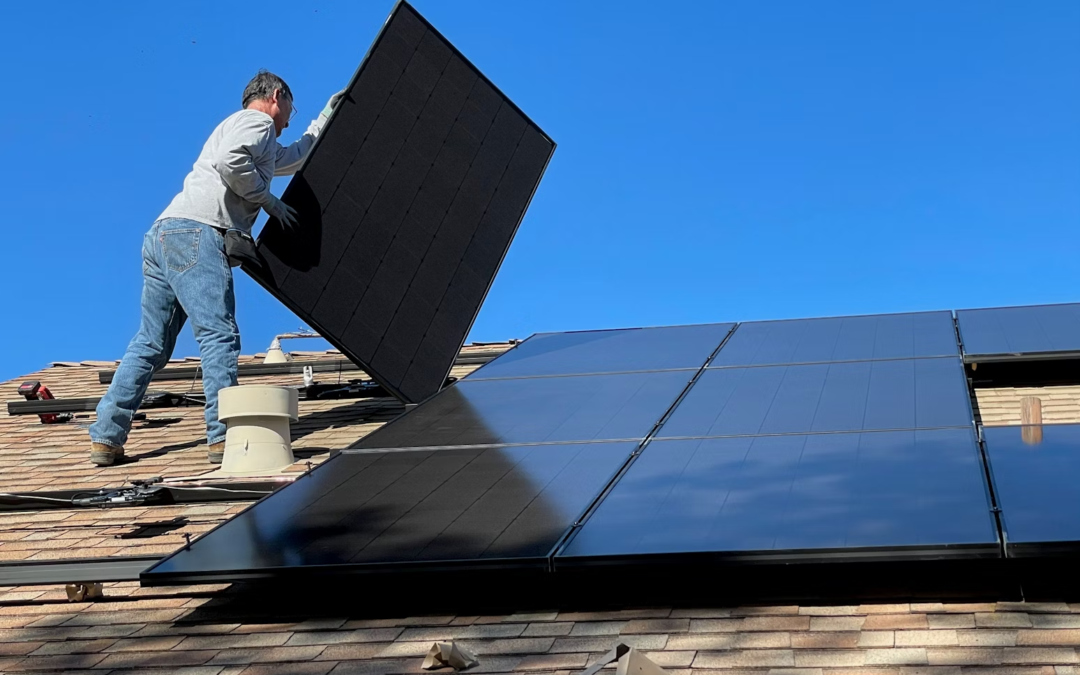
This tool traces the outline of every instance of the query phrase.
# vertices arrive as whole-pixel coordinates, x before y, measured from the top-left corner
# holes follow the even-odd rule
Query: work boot
[[[94,464],[100,466],[109,466],[114,464],[116,460],[124,457],[124,447],[115,447],[105,444],[96,442],[92,442],[91,446],[90,461]]]
[[[208,446],[208,461],[212,464],[218,465],[222,463],[225,449],[225,442],[223,441]]]

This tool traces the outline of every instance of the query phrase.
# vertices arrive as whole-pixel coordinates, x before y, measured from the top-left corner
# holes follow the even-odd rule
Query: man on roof
[[[226,428],[218,419],[218,392],[222,388],[236,385],[240,337],[236,322],[232,271],[226,249],[226,233],[233,229],[248,236],[261,208],[287,226],[296,227],[296,212],[269,191],[273,176],[293,174],[300,166],[344,92],[336,93],[299,140],[285,147],[276,142],[295,112],[291,90],[280,77],[262,70],[245,86],[241,110],[229,116],[212,132],[178,194],[144,236],[142,251],[144,284],[140,330],[131,341],[108,390],[97,406],[97,420],[90,426],[91,462],[104,467],[122,458],[132,420],[154,374],[169,362],[179,330],[190,317],[201,354],[209,462],[222,463]]]

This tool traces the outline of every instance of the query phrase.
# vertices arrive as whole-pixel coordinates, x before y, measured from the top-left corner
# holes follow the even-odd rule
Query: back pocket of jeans
[[[185,229],[164,231],[161,237],[166,264],[171,271],[178,272],[183,272],[197,264],[201,229]]]

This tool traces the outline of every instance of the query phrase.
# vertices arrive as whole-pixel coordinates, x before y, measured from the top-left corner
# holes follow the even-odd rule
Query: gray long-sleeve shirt
[[[326,120],[321,114],[313,121],[300,139],[286,147],[277,143],[273,120],[270,116],[260,111],[245,109],[231,115],[218,125],[205,144],[191,171],[185,179],[183,189],[172,201],[159,218],[186,218],[224,229],[234,228],[250,232],[260,209],[271,198],[270,183],[274,175],[290,175],[298,169],[313,145]]]

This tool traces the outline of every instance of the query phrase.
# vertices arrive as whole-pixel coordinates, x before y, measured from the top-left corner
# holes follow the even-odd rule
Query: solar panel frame
[[[416,40],[437,58],[445,57],[471,71],[476,85],[493,105],[491,126],[495,124],[500,106],[524,122],[517,152],[524,157],[522,144],[540,141],[547,152],[533,182],[517,186],[528,190],[528,197],[510,229],[505,200],[497,189],[471,240],[432,244],[431,250],[459,250],[460,255],[452,270],[442,269],[442,275],[453,275],[439,302],[424,302],[405,293],[411,277],[413,284],[429,283],[432,289],[441,288],[441,279],[420,263],[406,241],[391,249],[394,232],[386,227],[359,225],[352,232],[363,231],[365,256],[387,250],[392,265],[371,269],[367,266],[338,267],[338,262],[351,255],[348,243],[323,236],[319,252],[307,251],[307,255],[325,254],[336,268],[331,276],[304,279],[271,255],[264,256],[264,270],[245,268],[246,272],[391,393],[408,404],[424,400],[445,385],[457,353],[463,345],[553,155],[556,143],[408,3],[399,0],[346,87],[351,93],[365,74],[378,78],[380,64],[403,56],[410,47],[388,30],[398,17],[407,17],[421,31]],[[282,199],[299,209],[301,203],[324,205],[327,213],[352,213],[355,217],[380,222],[377,211],[394,212],[386,202],[401,198],[392,194],[381,202],[357,203],[375,195],[346,196],[339,188],[331,201],[329,194],[306,194],[312,189],[302,178],[306,171],[318,171],[320,152],[337,152],[335,145],[323,142],[339,128],[360,137],[374,124],[393,124],[402,116],[384,115],[374,119],[383,104],[407,107],[416,103],[407,96],[385,101],[343,102],[334,111],[294,180]],[[259,252],[266,252],[269,241],[282,236],[279,222],[272,218],[259,236]],[[522,182],[516,154],[496,183]],[[464,113],[449,133],[485,118],[479,106],[480,117]],[[426,227],[419,216],[402,221],[411,233]],[[504,247],[492,249],[483,238],[492,234],[507,242]],[[352,316],[361,314],[386,320],[375,327]],[[430,209],[434,188],[417,205]],[[357,170],[384,171],[377,166],[364,166],[357,155]],[[413,153],[411,160],[419,171],[426,159]],[[439,37],[441,46],[422,42],[430,34]],[[347,282],[330,288],[329,281],[336,274]],[[321,295],[327,295],[326,308],[316,312]],[[353,307],[346,317],[334,309],[346,305]],[[355,288],[378,289],[376,293],[354,294]],[[412,79],[430,82],[430,73],[420,73]],[[416,264],[414,276],[408,276],[409,260]],[[454,227],[448,226],[437,229],[454,236]],[[469,164],[459,166],[464,181],[469,181],[465,171]],[[358,190],[371,181],[353,180]],[[425,60],[412,58],[405,70]],[[459,77],[461,73],[443,73],[443,79]],[[397,303],[388,295],[400,291]],[[352,179],[346,174],[335,185]],[[319,291],[320,278],[328,285]],[[470,105],[470,93],[462,105]],[[407,179],[410,171],[400,171]]]
[[[956,310],[957,328],[962,345],[965,363],[983,363],[1080,358],[1080,303],[1054,304]],[[1048,326],[1040,320],[1040,313],[1045,321],[1071,320],[1074,330],[1068,335],[1060,335],[1061,326]],[[1027,322],[1026,335],[1018,334]],[[1073,316],[1046,316],[1055,313]],[[1017,344],[1010,344],[1010,332],[1011,338]],[[997,334],[988,335],[991,330]],[[1037,331],[1042,335],[1033,335]]]

